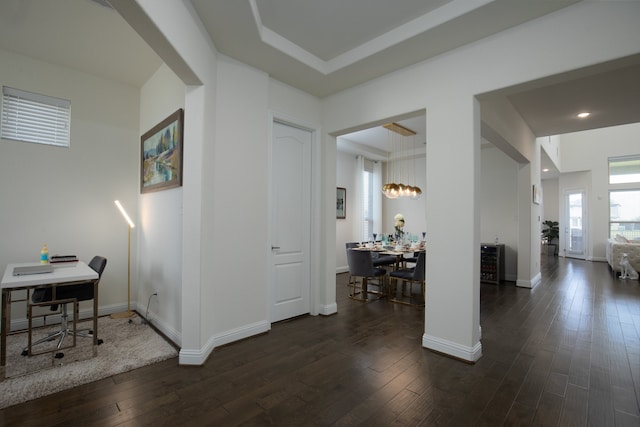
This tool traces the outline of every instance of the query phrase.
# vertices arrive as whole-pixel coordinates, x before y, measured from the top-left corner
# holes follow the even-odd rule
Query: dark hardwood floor
[[[2,410],[0,424],[10,426],[141,426],[214,425],[341,426],[345,425],[392,426],[442,425],[447,426],[640,426],[640,282],[616,280],[605,264],[545,256],[543,260],[543,281],[533,291],[515,287],[513,283],[481,286],[481,314],[483,357],[473,366],[421,348],[424,320],[423,309],[394,304],[381,300],[366,304],[347,299],[346,274],[337,275],[338,314],[327,317],[306,316],[274,325],[269,333],[216,349],[203,367],[180,367],[173,359]]]

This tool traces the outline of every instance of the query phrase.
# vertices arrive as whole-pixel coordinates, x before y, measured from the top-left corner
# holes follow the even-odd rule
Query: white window
[[[0,125],[0,137],[4,139],[68,147],[70,142],[70,115],[71,101],[20,90],[3,86],[2,109],[2,115]]]
[[[609,184],[640,183],[640,155],[631,155],[633,156],[628,156],[609,158]]]
[[[373,173],[366,170],[362,172],[363,186],[362,196],[363,210],[363,235],[366,240],[370,240],[374,231],[374,218],[373,195]]]
[[[612,190],[609,192],[610,206],[610,237],[614,238],[619,234],[629,240],[640,239],[640,190],[624,190],[616,191]]]

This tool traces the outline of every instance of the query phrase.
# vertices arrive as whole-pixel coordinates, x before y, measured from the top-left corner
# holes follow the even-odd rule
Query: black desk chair
[[[391,296],[390,301],[414,306],[424,307],[425,303],[425,262],[426,252],[423,251],[418,253],[415,267],[410,269],[404,269],[393,271],[389,273],[390,280],[394,280],[394,285],[390,287]],[[417,283],[421,285],[421,292],[417,301],[411,291],[412,291],[411,287],[413,283]],[[408,300],[396,298],[397,290],[397,281],[399,278],[404,283],[401,292],[401,297],[407,297]],[[409,283],[409,293],[405,295],[405,284]]]
[[[32,317],[32,306],[49,306],[51,311],[58,311],[58,305],[62,305],[61,322],[61,327],[58,331],[27,345],[22,352],[23,356],[40,354],[49,352],[53,350],[46,350],[36,353],[32,353],[32,347],[40,344],[58,339],[56,358],[60,358],[65,355],[58,350],[75,346],[75,336],[88,337],[93,338],[93,331],[89,329],[75,330],[75,323],[79,317],[79,301],[93,300],[94,296],[94,285],[99,281],[107,263],[107,259],[100,256],[94,256],[88,266],[98,273],[98,279],[76,284],[56,287],[54,296],[54,290],[51,288],[36,289],[33,293],[31,298],[32,302],[29,307],[29,316]],[[69,303],[74,303],[74,329],[69,328],[69,317],[67,307]],[[74,336],[74,340],[73,344],[66,347],[62,347],[63,341],[68,336]],[[98,344],[102,344],[103,340],[98,340]],[[52,302],[54,304],[46,304]]]
[[[347,249],[347,258],[349,271],[352,281],[352,291],[348,297],[357,300],[367,302],[369,301],[368,294],[377,294],[381,297],[384,293],[386,270],[374,267],[372,257],[371,251]],[[379,290],[375,291],[369,290],[368,286],[369,284],[377,286]],[[360,288],[358,292],[356,288],[358,283],[360,283]],[[370,283],[370,280],[375,280],[375,283]],[[356,296],[361,294],[361,298]]]

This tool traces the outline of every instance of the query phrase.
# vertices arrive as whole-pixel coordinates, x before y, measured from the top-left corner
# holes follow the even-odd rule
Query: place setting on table
[[[395,239],[391,234],[380,234],[381,240],[376,239],[378,238],[377,232],[372,234],[373,239],[369,241],[360,243],[353,249],[365,251],[379,252],[384,254],[397,255],[402,255],[406,253],[410,253],[422,251],[426,249],[426,242],[424,238],[421,240],[415,235],[408,233],[402,236],[396,235]],[[426,237],[426,232],[421,233]]]

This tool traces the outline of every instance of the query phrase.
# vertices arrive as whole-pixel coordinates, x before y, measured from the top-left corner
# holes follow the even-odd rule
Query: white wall
[[[204,326],[213,336],[216,344],[222,343],[229,331],[238,331],[253,325],[261,325],[264,331],[269,328],[267,306],[268,290],[267,236],[269,231],[267,217],[269,173],[268,165],[269,151],[268,95],[269,79],[265,73],[220,55],[218,63],[216,142],[212,159],[205,164],[214,170],[213,181],[209,189],[214,198],[215,208],[212,216],[206,219],[211,222],[215,244],[212,259],[207,261],[216,270],[215,281],[202,283],[212,291],[206,304],[213,313],[213,324]]]
[[[480,240],[484,243],[494,243],[497,238],[500,243],[505,245],[505,279],[509,281],[517,281],[517,270],[518,216],[518,205],[517,200],[518,184],[518,164],[512,159],[495,147],[488,146],[481,149],[481,178],[479,199],[480,217]]]
[[[355,224],[358,219],[354,210],[356,194],[355,185],[356,156],[354,154],[337,151],[336,168],[337,173],[336,180],[336,186],[346,188],[346,219],[336,219],[336,243],[335,247],[336,263],[336,273],[348,271],[345,243],[359,240],[354,237]]]
[[[554,221],[559,221],[559,205],[560,201],[559,196],[559,178],[542,180],[543,200],[543,216],[541,220],[543,222],[547,220]]]
[[[562,166],[558,194],[558,204],[560,208],[560,228],[562,232],[564,226],[562,214],[564,191],[569,189],[584,188],[588,190],[587,196],[588,216],[588,234],[587,257],[596,261],[606,261],[606,241],[609,235],[608,223],[609,219],[609,202],[608,193],[610,189],[637,188],[637,184],[619,185],[608,185],[608,166],[607,159],[611,157],[629,155],[636,155],[640,153],[640,123],[625,125],[560,135],[560,154]],[[589,174],[579,174],[580,179],[576,179],[575,174],[582,171],[589,171]],[[564,243],[561,232],[560,252],[564,249]],[[571,174],[571,179],[565,174]]]
[[[70,149],[4,140],[0,141],[0,192],[3,201],[0,216],[2,235],[0,242],[0,268],[4,271],[6,263],[36,261],[42,244],[48,243],[50,254],[75,254],[87,263],[95,255],[105,256],[108,261],[100,284],[99,299],[101,315],[126,310],[127,292],[127,226],[113,202],[118,198],[135,218],[137,213],[139,141],[139,93],[137,89],[73,70],[34,60],[26,57],[0,50],[0,84],[71,100],[71,138]],[[13,319],[24,318],[24,312],[16,306],[12,312]]]
[[[138,269],[136,284],[132,297],[136,299],[139,312],[145,315],[148,303],[150,321],[176,343],[181,344],[182,255],[183,188],[179,187],[162,191],[142,194],[139,197],[139,215],[136,222],[138,226],[132,232],[137,237],[138,249],[135,265]],[[144,134],[175,111],[184,107],[185,86],[167,66],[163,65],[145,84],[140,91],[140,135]],[[157,297],[149,298],[157,290]]]

